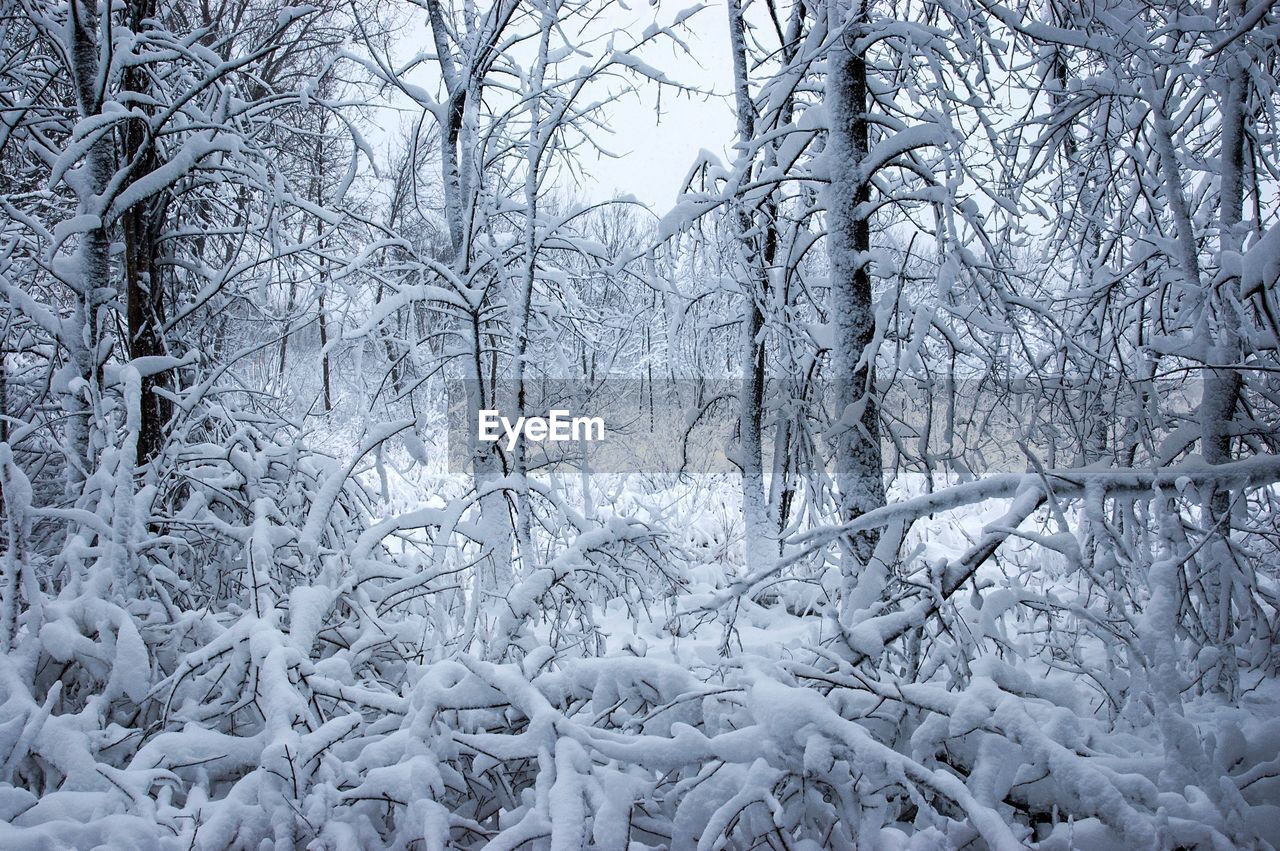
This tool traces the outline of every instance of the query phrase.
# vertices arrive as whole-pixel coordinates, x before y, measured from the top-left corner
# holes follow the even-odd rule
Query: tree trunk
[[[848,522],[885,503],[874,367],[876,353],[870,349],[874,338],[875,318],[869,269],[870,231],[868,204],[871,186],[860,170],[869,150],[868,90],[865,56],[850,49],[857,36],[856,29],[837,39],[830,49],[825,96],[831,124],[826,149],[831,179],[827,199],[827,248],[829,257],[831,312],[834,331],[832,358],[832,383],[835,402],[835,467],[841,521]],[[879,538],[878,529],[853,534],[842,557],[845,592],[851,591],[861,570],[869,564]],[[844,4],[833,0],[830,10],[832,32],[841,31]],[[856,0],[851,13],[856,25],[866,23],[866,0]]]
[[[331,386],[331,372],[330,357],[327,350],[328,336],[324,288],[327,284],[322,275],[321,288],[318,299],[318,314],[319,340],[321,348],[321,365],[323,396],[325,412],[333,411],[333,402]]]
[[[739,396],[738,447],[743,509],[746,564],[749,571],[756,572],[777,555],[777,545],[770,520],[763,468],[762,422],[764,413],[765,351],[762,333],[765,326],[762,308],[768,297],[768,270],[776,240],[773,221],[759,221],[739,202],[736,212],[736,237],[738,277],[745,296],[742,342],[742,378]],[[749,90],[745,43],[745,25],[739,0],[728,0],[727,7],[734,70],[738,141],[743,146],[751,144],[755,135],[755,109]],[[764,251],[756,251],[759,242],[764,242]]]
[[[158,263],[160,226],[166,205],[161,197],[138,201],[122,215],[122,230],[125,252],[125,296],[127,307],[128,354],[131,359],[162,356],[165,352],[163,333],[163,286]],[[144,464],[156,457],[162,448],[164,427],[173,411],[169,398],[155,391],[167,384],[163,373],[148,373],[142,377],[140,422],[136,459],[136,464]],[[151,173],[161,164],[144,120],[138,119],[125,124],[122,134],[122,161],[129,166],[131,184]],[[142,29],[144,21],[155,14],[155,0],[132,0],[128,9],[130,27],[135,33]],[[139,66],[130,66],[123,72],[122,85],[124,90],[145,95],[149,87],[147,72]]]
[[[1240,281],[1237,274],[1211,287],[1207,308],[1212,343],[1209,350],[1212,363],[1229,368],[1211,368],[1206,372],[1200,409],[1202,456],[1207,464],[1223,464],[1231,461],[1231,423],[1238,405],[1242,382],[1240,372],[1229,367],[1242,361],[1243,351],[1240,330],[1244,322],[1238,308],[1240,301]],[[1207,595],[1206,604],[1214,610],[1205,622],[1215,628],[1211,638],[1219,654],[1213,670],[1204,681],[1211,690],[1235,697],[1238,675],[1234,641],[1234,619],[1231,609],[1236,564],[1230,546],[1232,494],[1226,487],[1208,488],[1204,498],[1204,521],[1210,540],[1206,550],[1205,579],[1213,593]],[[1244,196],[1244,127],[1247,90],[1247,52],[1231,49],[1226,59],[1232,68],[1223,102],[1220,161],[1219,230],[1219,251],[1222,258],[1243,248],[1242,216]],[[1232,0],[1230,20],[1234,23],[1244,16],[1244,0]]]
[[[102,195],[113,171],[113,151],[110,137],[102,134],[90,147],[85,157],[84,180],[77,189],[79,215],[98,215],[98,225],[82,235],[77,258],[77,277],[70,283],[75,298],[68,331],[60,341],[67,351],[69,361],[83,385],[70,387],[62,400],[66,414],[63,449],[67,465],[66,476],[67,497],[77,499],[93,464],[91,456],[92,399],[97,395],[101,360],[98,310],[111,286],[110,240],[100,207]],[[99,29],[95,3],[90,0],[72,0],[70,7],[72,85],[75,93],[79,115],[84,119],[99,114],[102,106],[99,88]]]
[[[429,0],[426,5],[440,69],[448,94],[448,108],[442,111],[441,144],[442,182],[454,270],[462,280],[467,277],[469,265],[469,217],[472,205],[477,111],[485,77],[469,64],[459,66],[468,56],[455,53],[441,3]],[[496,444],[480,443],[476,430],[479,410],[491,404],[495,381],[485,374],[483,359],[485,330],[479,318],[485,306],[481,303],[472,308],[468,338],[472,345],[467,370],[467,430],[475,489],[483,493],[503,475]],[[493,489],[480,498],[480,535],[483,559],[491,568],[477,567],[478,591],[496,593],[509,587],[512,576],[512,524],[504,493]],[[468,32],[467,37],[473,48],[478,37],[495,39],[516,6],[507,2],[498,13],[493,33]]]

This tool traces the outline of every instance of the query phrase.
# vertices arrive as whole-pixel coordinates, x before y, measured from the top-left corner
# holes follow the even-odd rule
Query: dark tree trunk
[[[832,170],[827,216],[832,318],[835,329],[832,363],[837,416],[835,458],[842,522],[849,522],[885,503],[875,377],[875,352],[869,349],[874,338],[875,321],[868,253],[871,247],[869,214],[870,182],[860,169],[869,151],[868,87],[865,55],[851,51],[858,33],[853,30],[831,47],[827,88],[831,125],[827,148]],[[851,540],[852,571],[869,563],[880,535],[877,529],[856,533]],[[866,0],[855,0],[855,24],[866,21]]]
[[[165,354],[164,335],[163,287],[159,264],[159,239],[165,211],[163,197],[143,199],[125,211],[122,218],[122,233],[125,251],[125,295],[127,306],[127,348],[129,359],[156,357]],[[143,465],[155,458],[162,449],[165,426],[172,413],[172,406],[167,396],[156,391],[169,384],[165,373],[145,374],[142,380],[140,420],[136,462]],[[122,161],[129,169],[131,183],[146,176],[161,164],[146,122],[139,119],[127,122],[122,133]],[[154,0],[132,0],[129,6],[129,27],[136,32],[142,28],[143,21],[155,14]],[[145,66],[131,66],[124,71],[122,85],[126,91],[145,93],[149,87]]]

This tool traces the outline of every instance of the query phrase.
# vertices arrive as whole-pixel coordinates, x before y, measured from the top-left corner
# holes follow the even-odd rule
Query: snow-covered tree
[[[1198,4],[727,0],[717,13],[612,0],[328,2],[289,6],[257,0],[0,0],[0,848],[1272,848],[1277,835],[1277,388],[1276,15],[1264,0]],[[633,197],[593,199],[592,158],[618,156],[609,123],[636,102],[662,110],[673,96],[728,110],[734,129],[694,158],[672,210],[647,210]],[[606,413],[622,444],[485,442],[474,427],[481,407],[529,417],[557,405]],[[727,51],[726,90],[690,69],[711,36]]]

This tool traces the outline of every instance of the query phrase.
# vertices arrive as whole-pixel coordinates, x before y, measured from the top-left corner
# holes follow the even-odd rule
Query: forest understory
[[[702,5],[577,0],[0,0],[0,849],[1018,849],[1273,849],[1280,846],[1280,13],[1270,0],[729,0]],[[687,170],[668,205],[602,194],[592,178],[633,143],[612,129],[639,114],[690,143]],[[600,417],[604,437],[485,439],[484,414]],[[732,116],[730,137],[708,140],[668,119],[674,102]]]

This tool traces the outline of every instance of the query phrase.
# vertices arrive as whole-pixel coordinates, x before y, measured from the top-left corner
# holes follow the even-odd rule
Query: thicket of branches
[[[619,28],[617,0],[330,2],[285,7],[265,0],[0,0],[0,844],[6,847],[321,848],[647,848],[1272,847],[1280,843],[1278,435],[1280,431],[1277,18],[1269,2],[727,0],[721,8],[656,9],[650,28]],[[688,53],[693,26],[724,35],[733,65],[731,156],[701,155],[671,211],[575,200],[574,180],[612,148],[609,119],[620,100],[710,96],[660,60]],[[470,424],[482,408],[524,415],[553,378],[583,411],[627,380],[694,382],[698,400],[660,473],[596,469],[587,445],[558,460],[470,437],[448,463],[446,406]],[[732,474],[698,472],[690,450],[713,421],[730,422]]]

